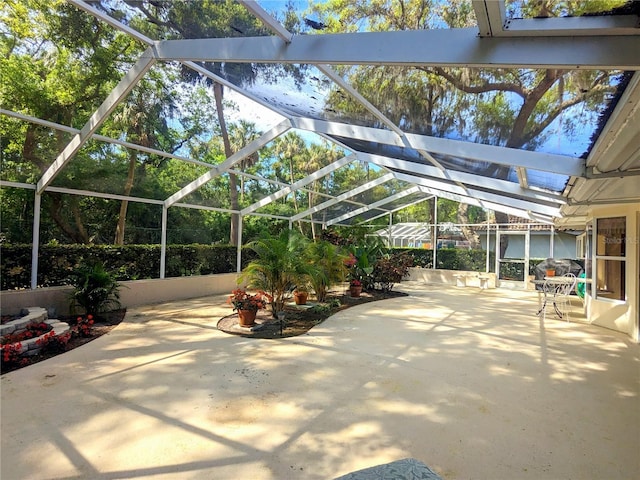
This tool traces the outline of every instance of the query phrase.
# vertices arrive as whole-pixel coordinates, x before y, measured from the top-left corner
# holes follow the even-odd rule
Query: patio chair
[[[576,275],[572,273],[567,273],[562,276],[563,279],[567,278],[567,281],[559,285],[556,289],[553,301],[556,311],[560,316],[570,322],[571,296],[576,287],[577,279]]]

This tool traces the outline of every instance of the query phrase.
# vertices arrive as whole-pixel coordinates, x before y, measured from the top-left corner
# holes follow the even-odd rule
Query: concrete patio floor
[[[56,358],[4,375],[1,381],[1,479],[330,479],[351,471],[408,457],[424,462],[445,479],[628,479],[640,477],[640,347],[623,335],[583,323],[536,317],[537,294],[527,292],[431,286],[408,282],[397,287],[412,296],[365,304],[340,312],[303,336],[269,341],[230,336],[215,329],[219,318],[231,312],[221,296],[130,309],[124,322],[107,335]]]

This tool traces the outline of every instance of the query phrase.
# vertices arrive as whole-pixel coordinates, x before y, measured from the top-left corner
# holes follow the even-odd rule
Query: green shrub
[[[436,257],[436,267],[439,269],[473,271],[484,272],[486,268],[486,251],[482,250],[452,249],[438,249]],[[399,252],[406,252],[413,257],[413,265],[425,268],[431,268],[433,263],[433,250],[413,248],[397,248],[390,251]],[[494,270],[495,253],[490,252],[490,271]]]
[[[373,272],[373,278],[375,283],[380,286],[381,290],[388,293],[393,288],[394,284],[401,282],[403,278],[408,275],[409,269],[413,264],[413,259],[408,252],[397,252],[387,256],[377,259],[374,265]]]
[[[83,265],[101,262],[107,271],[113,274],[118,281],[159,278],[160,266],[160,245],[128,245],[122,246],[100,245],[42,245],[39,250],[39,263],[37,284],[41,287],[68,285],[72,284],[73,272]],[[237,247],[225,245],[168,245],[166,256],[166,277],[173,277],[236,272]],[[0,249],[0,289],[5,290],[29,288],[31,275],[31,245],[19,245],[1,244]],[[242,257],[243,267],[256,256],[250,249],[243,249]]]
[[[119,292],[120,286],[117,282],[112,274],[105,270],[104,266],[101,262],[97,262],[92,265],[86,265],[79,268],[73,275],[72,280],[74,289],[71,295],[71,311],[74,312],[76,306],[82,307],[87,314],[95,314],[120,307],[119,296]]]

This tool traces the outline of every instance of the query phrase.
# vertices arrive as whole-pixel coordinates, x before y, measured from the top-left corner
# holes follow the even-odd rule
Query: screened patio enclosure
[[[68,0],[69,4],[114,30],[136,39],[142,52],[135,63],[124,66],[121,80],[96,110],[87,114],[80,129],[62,124],[17,105],[3,104],[0,113],[5,120],[37,125],[55,132],[66,141],[35,182],[18,171],[3,171],[1,187],[28,189],[34,191],[32,288],[36,287],[41,198],[50,192],[156,205],[162,212],[160,279],[164,278],[169,210],[179,207],[229,212],[239,216],[240,239],[243,218],[257,214],[292,222],[310,222],[321,227],[366,223],[437,196],[560,228],[584,227],[590,207],[640,202],[638,179],[640,172],[640,31],[639,2],[629,2],[625,7],[589,15],[528,18],[517,2],[472,0],[471,25],[460,28],[389,28],[368,32],[365,26],[345,26],[342,33],[331,32],[329,17],[310,20],[305,25],[315,25],[295,34],[284,27],[285,3],[239,1],[264,28],[260,36],[247,36],[237,27],[227,36],[182,39],[158,26],[155,39],[135,28],[136,3],[151,8],[155,2],[86,1]],[[185,69],[220,85],[249,103],[237,114],[249,119],[266,110],[266,120],[255,137],[216,165],[178,152],[167,152],[125,140],[125,136],[101,131],[103,124],[148,75],[163,75],[171,68]],[[527,79],[541,73],[552,85],[558,79],[548,72],[583,72],[605,92],[592,110],[585,109],[588,84],[571,96],[568,87],[557,87],[557,104],[572,104],[527,138],[489,141],[487,135],[451,112],[448,123],[424,114],[422,98],[393,110],[384,90],[398,87],[393,80],[410,82],[414,71],[426,72],[458,86],[476,106],[469,110],[480,117],[487,93],[474,94],[475,86],[460,86],[460,79],[479,71],[483,83],[499,82],[492,72],[507,72],[520,82],[504,101],[514,109],[536,89]],[[74,185],[69,169],[80,151],[94,143],[156,155],[195,167],[172,194],[159,198],[141,188],[124,195],[124,181]],[[332,161],[310,166],[298,180],[291,181],[247,168],[244,161],[291,131],[328,141],[337,153]],[[231,174],[259,186],[264,196],[233,211],[215,196],[201,194],[201,189],[214,178]],[[308,194],[295,215],[274,215],[266,206],[290,197],[293,191]],[[330,188],[336,175],[342,175],[355,165],[366,165],[368,175],[337,191]],[[249,83],[236,73],[242,66],[257,72]],[[379,78],[380,91],[373,91],[361,78]],[[323,181],[327,188],[313,188]]]

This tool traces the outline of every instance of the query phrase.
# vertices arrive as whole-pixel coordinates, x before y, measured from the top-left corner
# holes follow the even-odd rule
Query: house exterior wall
[[[576,258],[576,236],[562,232],[555,232],[554,241],[553,255],[551,255],[550,248],[550,232],[532,232],[530,238],[530,258],[568,258],[572,259]],[[524,235],[509,235],[509,244],[506,254],[506,258],[524,258],[525,242],[525,236]],[[495,251],[495,232],[491,232],[490,237],[490,247],[491,251]],[[487,239],[485,233],[480,236],[482,248],[486,250]]]
[[[636,343],[640,342],[639,322],[640,310],[639,304],[640,298],[640,203],[596,208],[591,209],[590,220],[595,220],[599,218],[626,216],[625,287],[625,301],[597,298],[592,294],[586,296],[586,311],[588,320],[593,324],[619,331],[628,334]],[[596,273],[594,264],[594,279]]]

